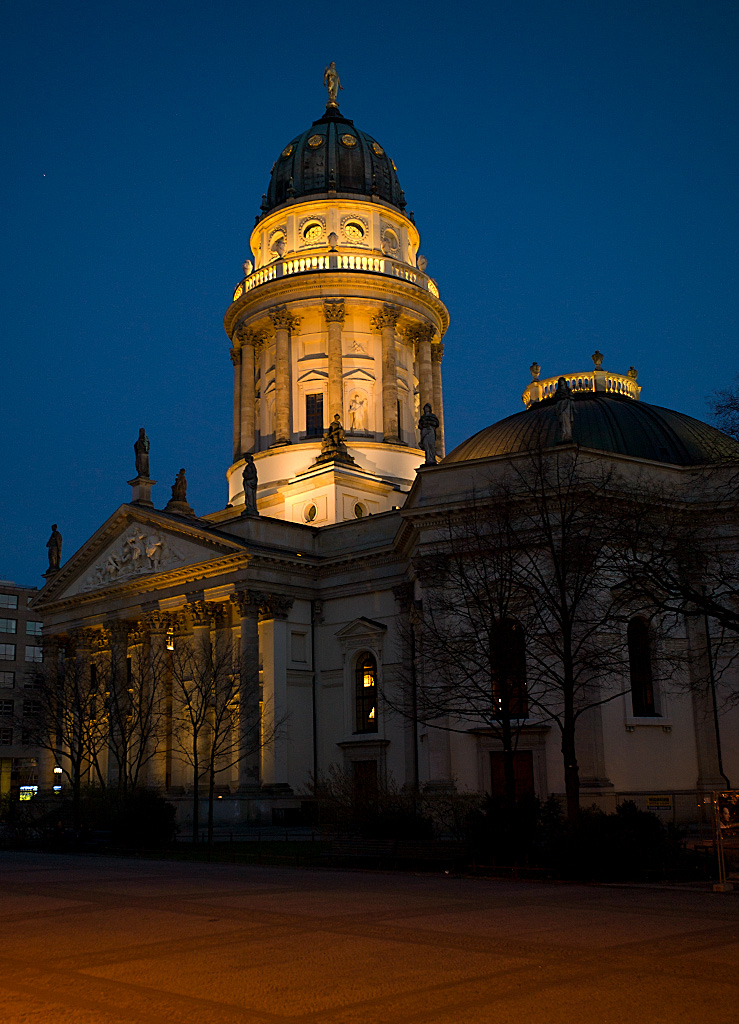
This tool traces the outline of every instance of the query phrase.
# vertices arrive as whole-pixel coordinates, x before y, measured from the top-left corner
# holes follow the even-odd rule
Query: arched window
[[[377,661],[371,653],[365,652],[357,658],[355,673],[356,733],[374,733],[378,731],[377,716]]]
[[[645,620],[638,616],[629,621],[627,630],[632,708],[633,716],[638,717],[653,717],[657,715],[655,701],[652,668],[651,641],[648,625]]]

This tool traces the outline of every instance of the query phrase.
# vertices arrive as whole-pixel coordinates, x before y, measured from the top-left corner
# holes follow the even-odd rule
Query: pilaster
[[[371,324],[374,329],[380,332],[382,341],[382,388],[384,441],[388,443],[399,444],[397,404],[398,398],[395,341],[395,332],[401,309],[395,305],[386,303],[380,312],[371,317]]]
[[[328,423],[332,421],[337,413],[344,420],[343,383],[342,330],[345,317],[345,304],[343,299],[324,301],[324,316],[327,324],[328,338]]]

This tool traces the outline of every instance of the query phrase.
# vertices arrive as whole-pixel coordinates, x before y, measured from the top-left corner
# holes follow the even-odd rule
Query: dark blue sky
[[[0,75],[2,79],[2,281],[4,471],[0,507],[0,576],[39,584],[51,521],[60,523],[66,560],[130,494],[134,440],[142,423],[151,437],[155,503],[164,505],[178,467],[187,466],[190,502],[201,513],[224,506],[231,451],[232,369],[222,322],[273,162],[286,142],[324,112],[323,67],[334,58],[343,80],[342,112],[380,140],[393,159],[422,234],[422,249],[452,316],[444,360],[445,410],[449,445],[522,407],[519,397],[535,357],[546,375],[588,368],[596,346],[606,354],[605,367],[623,372],[636,364],[644,400],[707,418],[706,396],[735,377],[738,316],[739,6],[734,0],[493,0],[489,3],[375,3],[257,5],[247,0],[132,0],[116,5],[68,0],[10,3],[0,5]]]

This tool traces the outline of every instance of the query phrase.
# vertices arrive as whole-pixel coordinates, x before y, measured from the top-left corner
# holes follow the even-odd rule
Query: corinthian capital
[[[235,607],[238,613],[241,618],[254,617],[258,616],[260,610],[260,606],[263,596],[260,592],[245,589],[234,592],[230,596],[230,600]]]
[[[343,323],[345,319],[345,303],[343,299],[338,299],[334,300],[328,300],[324,302],[324,315],[327,322],[336,322]]]
[[[426,322],[413,322],[404,328],[403,332],[406,339],[413,344],[417,344],[423,341],[431,341],[436,332],[434,326]]]
[[[433,362],[441,363],[444,353],[444,343],[439,343],[431,346],[431,357]]]
[[[381,331],[385,328],[390,327],[394,329],[396,326],[401,313],[400,307],[387,303],[383,305],[383,309],[371,318],[371,324],[374,329]]]
[[[251,345],[258,349],[266,338],[267,332],[263,329],[257,329],[249,327],[242,323],[237,326],[234,332],[234,336],[243,348],[244,345]]]
[[[201,600],[188,601],[188,607],[193,627],[197,628],[210,627],[211,623],[211,610],[206,602]]]
[[[284,595],[272,594],[260,594],[260,617],[263,619],[286,619],[293,603],[293,599]]]
[[[286,304],[273,307],[267,312],[276,330],[281,329],[291,331],[297,329],[300,324],[300,318],[296,317],[288,310]]]
[[[239,349],[235,348],[230,348],[230,355],[233,366],[238,366],[241,362],[241,354]]]

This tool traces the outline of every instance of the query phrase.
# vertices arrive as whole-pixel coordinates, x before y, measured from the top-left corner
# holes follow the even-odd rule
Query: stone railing
[[[368,254],[348,254],[336,252],[329,252],[319,255],[285,257],[254,271],[237,285],[233,297],[234,302],[253,289],[271,281],[284,278],[298,274],[331,271],[351,271],[384,275],[404,280],[426,291],[438,299],[439,293],[437,285],[432,279],[418,269],[387,257]]]
[[[592,370],[575,374],[561,374],[542,380],[534,380],[527,386],[522,395],[523,402],[527,409],[533,404],[553,396],[557,387],[558,381],[561,375],[573,392],[591,392],[617,394],[638,401],[642,387],[637,384],[635,377],[602,370]]]

